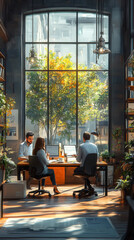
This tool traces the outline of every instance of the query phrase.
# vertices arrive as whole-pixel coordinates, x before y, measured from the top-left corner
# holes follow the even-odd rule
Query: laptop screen
[[[47,145],[46,148],[46,152],[50,154],[50,157],[58,157],[59,155],[59,145]]]
[[[65,145],[64,148],[64,153],[68,155],[69,156],[76,155],[76,146],[68,145],[69,146]]]

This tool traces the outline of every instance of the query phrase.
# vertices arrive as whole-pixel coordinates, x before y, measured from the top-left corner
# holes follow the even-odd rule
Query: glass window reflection
[[[76,40],[76,12],[56,12],[54,13],[50,13],[49,16],[49,22],[50,26],[49,33],[49,41],[52,42],[75,42]]]

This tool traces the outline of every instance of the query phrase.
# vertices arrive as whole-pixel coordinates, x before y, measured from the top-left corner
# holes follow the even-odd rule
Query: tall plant
[[[0,117],[2,117],[6,114],[9,114],[7,115],[11,114],[11,110],[12,110],[15,103],[15,100],[13,98],[9,97],[6,96],[8,95],[6,95],[1,87],[1,84],[0,86]]]

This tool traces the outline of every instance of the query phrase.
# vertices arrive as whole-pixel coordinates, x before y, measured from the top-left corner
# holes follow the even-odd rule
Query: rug
[[[0,239],[8,238],[9,239],[14,237],[17,238],[21,237],[21,239],[23,238],[27,238],[29,237],[33,239],[39,237],[37,238],[49,239],[47,238],[56,239],[62,238],[65,239],[73,238],[82,239],[108,239],[120,239],[118,234],[116,230],[109,219],[110,218],[102,217],[91,217],[87,218],[81,217],[76,217],[74,218],[56,218],[52,219],[48,218],[10,218],[8,219],[0,230]]]

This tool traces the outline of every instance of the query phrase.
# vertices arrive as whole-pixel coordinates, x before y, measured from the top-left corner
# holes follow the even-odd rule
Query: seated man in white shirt
[[[98,148],[97,147],[95,144],[90,142],[90,133],[88,132],[84,132],[83,137],[83,142],[79,147],[77,157],[77,161],[81,163],[79,168],[78,166],[74,171],[75,174],[78,174],[83,172],[83,168],[84,162],[86,158],[87,155],[91,153],[96,153],[97,155],[98,156],[99,156],[98,152]],[[88,187],[91,188],[90,182],[88,181],[87,180]]]
[[[32,145],[34,138],[34,133],[29,131],[29,132],[26,133],[26,137],[25,141],[20,144],[19,151],[18,160],[23,161],[21,160],[25,160],[27,159],[28,161],[28,156],[33,154],[33,143]],[[31,189],[30,188],[30,184],[31,178],[29,178],[27,182],[27,188]]]
[[[29,132],[26,133],[26,137],[25,141],[20,144],[19,150],[19,154],[18,159],[22,161],[23,160],[28,159],[28,156],[31,155],[32,155],[33,149],[33,145],[32,143],[34,139],[34,133],[29,131]]]

